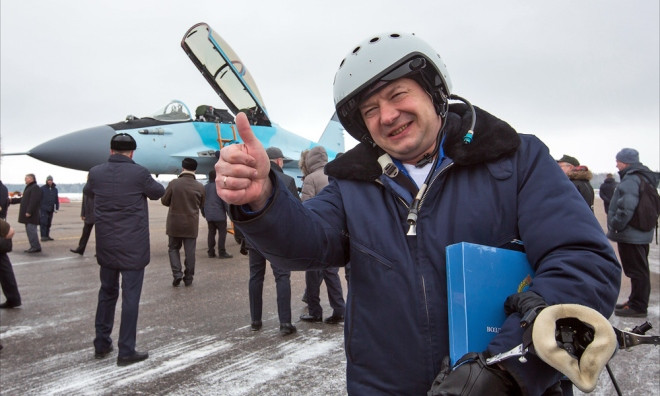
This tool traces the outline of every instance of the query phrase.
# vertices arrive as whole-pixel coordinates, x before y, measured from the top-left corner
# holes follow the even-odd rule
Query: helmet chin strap
[[[425,166],[433,160],[436,155],[438,151],[439,146],[437,145],[436,144],[434,150],[430,153],[428,153],[424,154],[423,158],[418,161],[415,165],[415,167],[420,168],[424,167]]]

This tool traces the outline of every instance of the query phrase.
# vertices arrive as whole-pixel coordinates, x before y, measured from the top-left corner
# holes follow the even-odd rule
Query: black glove
[[[518,293],[508,296],[504,304],[504,308],[507,315],[517,312],[524,316],[528,312],[537,308],[542,308],[547,307],[547,304],[543,298],[538,294],[532,291],[527,291]]]
[[[501,395],[509,396],[521,394],[519,388],[509,373],[501,369],[498,365],[488,366],[484,354],[471,352],[464,355],[456,364],[452,370],[449,366],[449,358],[446,356],[442,363],[441,370],[428,393],[428,396],[434,396]]]

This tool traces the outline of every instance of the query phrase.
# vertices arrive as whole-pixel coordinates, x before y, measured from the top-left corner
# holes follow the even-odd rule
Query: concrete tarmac
[[[138,326],[137,349],[149,351],[149,359],[127,367],[116,367],[116,343],[119,326],[121,298],[118,305],[113,336],[115,351],[106,359],[96,360],[93,355],[94,320],[99,284],[99,268],[94,257],[95,241],[93,232],[84,256],[71,253],[68,249],[76,247],[82,228],[79,202],[64,203],[54,217],[51,236],[56,240],[42,243],[42,253],[32,254],[22,253],[28,246],[24,226],[16,221],[18,208],[10,205],[8,221],[15,227],[14,250],[10,255],[23,301],[21,308],[0,310],[0,341],[4,347],[0,354],[0,395],[271,395],[345,395],[345,358],[343,348],[343,326],[300,322],[298,318],[305,306],[300,300],[304,289],[304,272],[292,272],[292,318],[299,331],[292,336],[280,337],[274,281],[271,270],[267,270],[264,286],[263,329],[257,332],[250,331],[249,303],[247,293],[249,270],[247,256],[241,256],[232,235],[228,235],[226,246],[233,259],[208,258],[206,252],[206,223],[202,219],[197,244],[197,262],[194,282],[191,287],[172,287],[165,231],[166,208],[158,201],[150,202],[151,262],[146,268]],[[660,355],[658,347],[646,345],[618,352],[609,363],[624,395],[660,395]],[[650,257],[652,272],[652,296],[648,320],[654,327],[649,334],[660,334],[658,277],[660,256],[657,244],[652,244]],[[594,395],[611,395],[616,393],[604,369]],[[645,319],[624,319],[613,316],[609,321],[619,328],[631,328],[643,323]],[[630,282],[624,277],[619,301],[628,296]],[[321,295],[325,316],[332,313],[322,286]],[[604,223],[603,202],[597,201],[596,214]]]

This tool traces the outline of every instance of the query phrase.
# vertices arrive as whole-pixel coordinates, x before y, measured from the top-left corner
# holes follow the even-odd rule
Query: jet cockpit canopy
[[[271,126],[262,98],[252,77],[238,56],[222,38],[205,23],[200,23],[195,25],[186,32],[181,44],[184,50],[212,87],[225,103],[232,113],[244,112],[252,125]]]
[[[154,112],[151,118],[155,119],[159,121],[175,122],[182,121],[191,121],[192,117],[191,113],[187,106],[182,102],[178,100],[172,100],[164,107]]]

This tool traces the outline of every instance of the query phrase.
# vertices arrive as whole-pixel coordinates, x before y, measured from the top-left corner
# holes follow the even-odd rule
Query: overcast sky
[[[448,67],[455,93],[510,123],[520,132],[536,134],[547,144],[554,159],[569,153],[595,172],[616,172],[614,156],[622,147],[638,148],[642,162],[657,172],[660,159],[659,2],[655,0],[632,0],[625,2],[610,0],[497,1],[383,0],[285,1],[106,0],[95,1],[4,0],[0,2],[1,148],[3,153],[24,152],[45,141],[75,130],[122,121],[127,115],[148,116],[174,98],[184,101],[192,110],[201,104],[225,107],[182,50],[180,42],[187,29],[197,22],[206,22],[222,36],[240,56],[255,79],[273,122],[316,141],[334,110],[331,84],[340,61],[356,44],[375,33],[395,31],[413,32],[437,49]],[[4,183],[23,183],[25,173],[35,173],[40,185],[50,173],[58,183],[85,182],[86,172],[68,170],[26,157],[4,156],[1,160],[0,176]],[[84,147],[72,148],[72,155]]]

